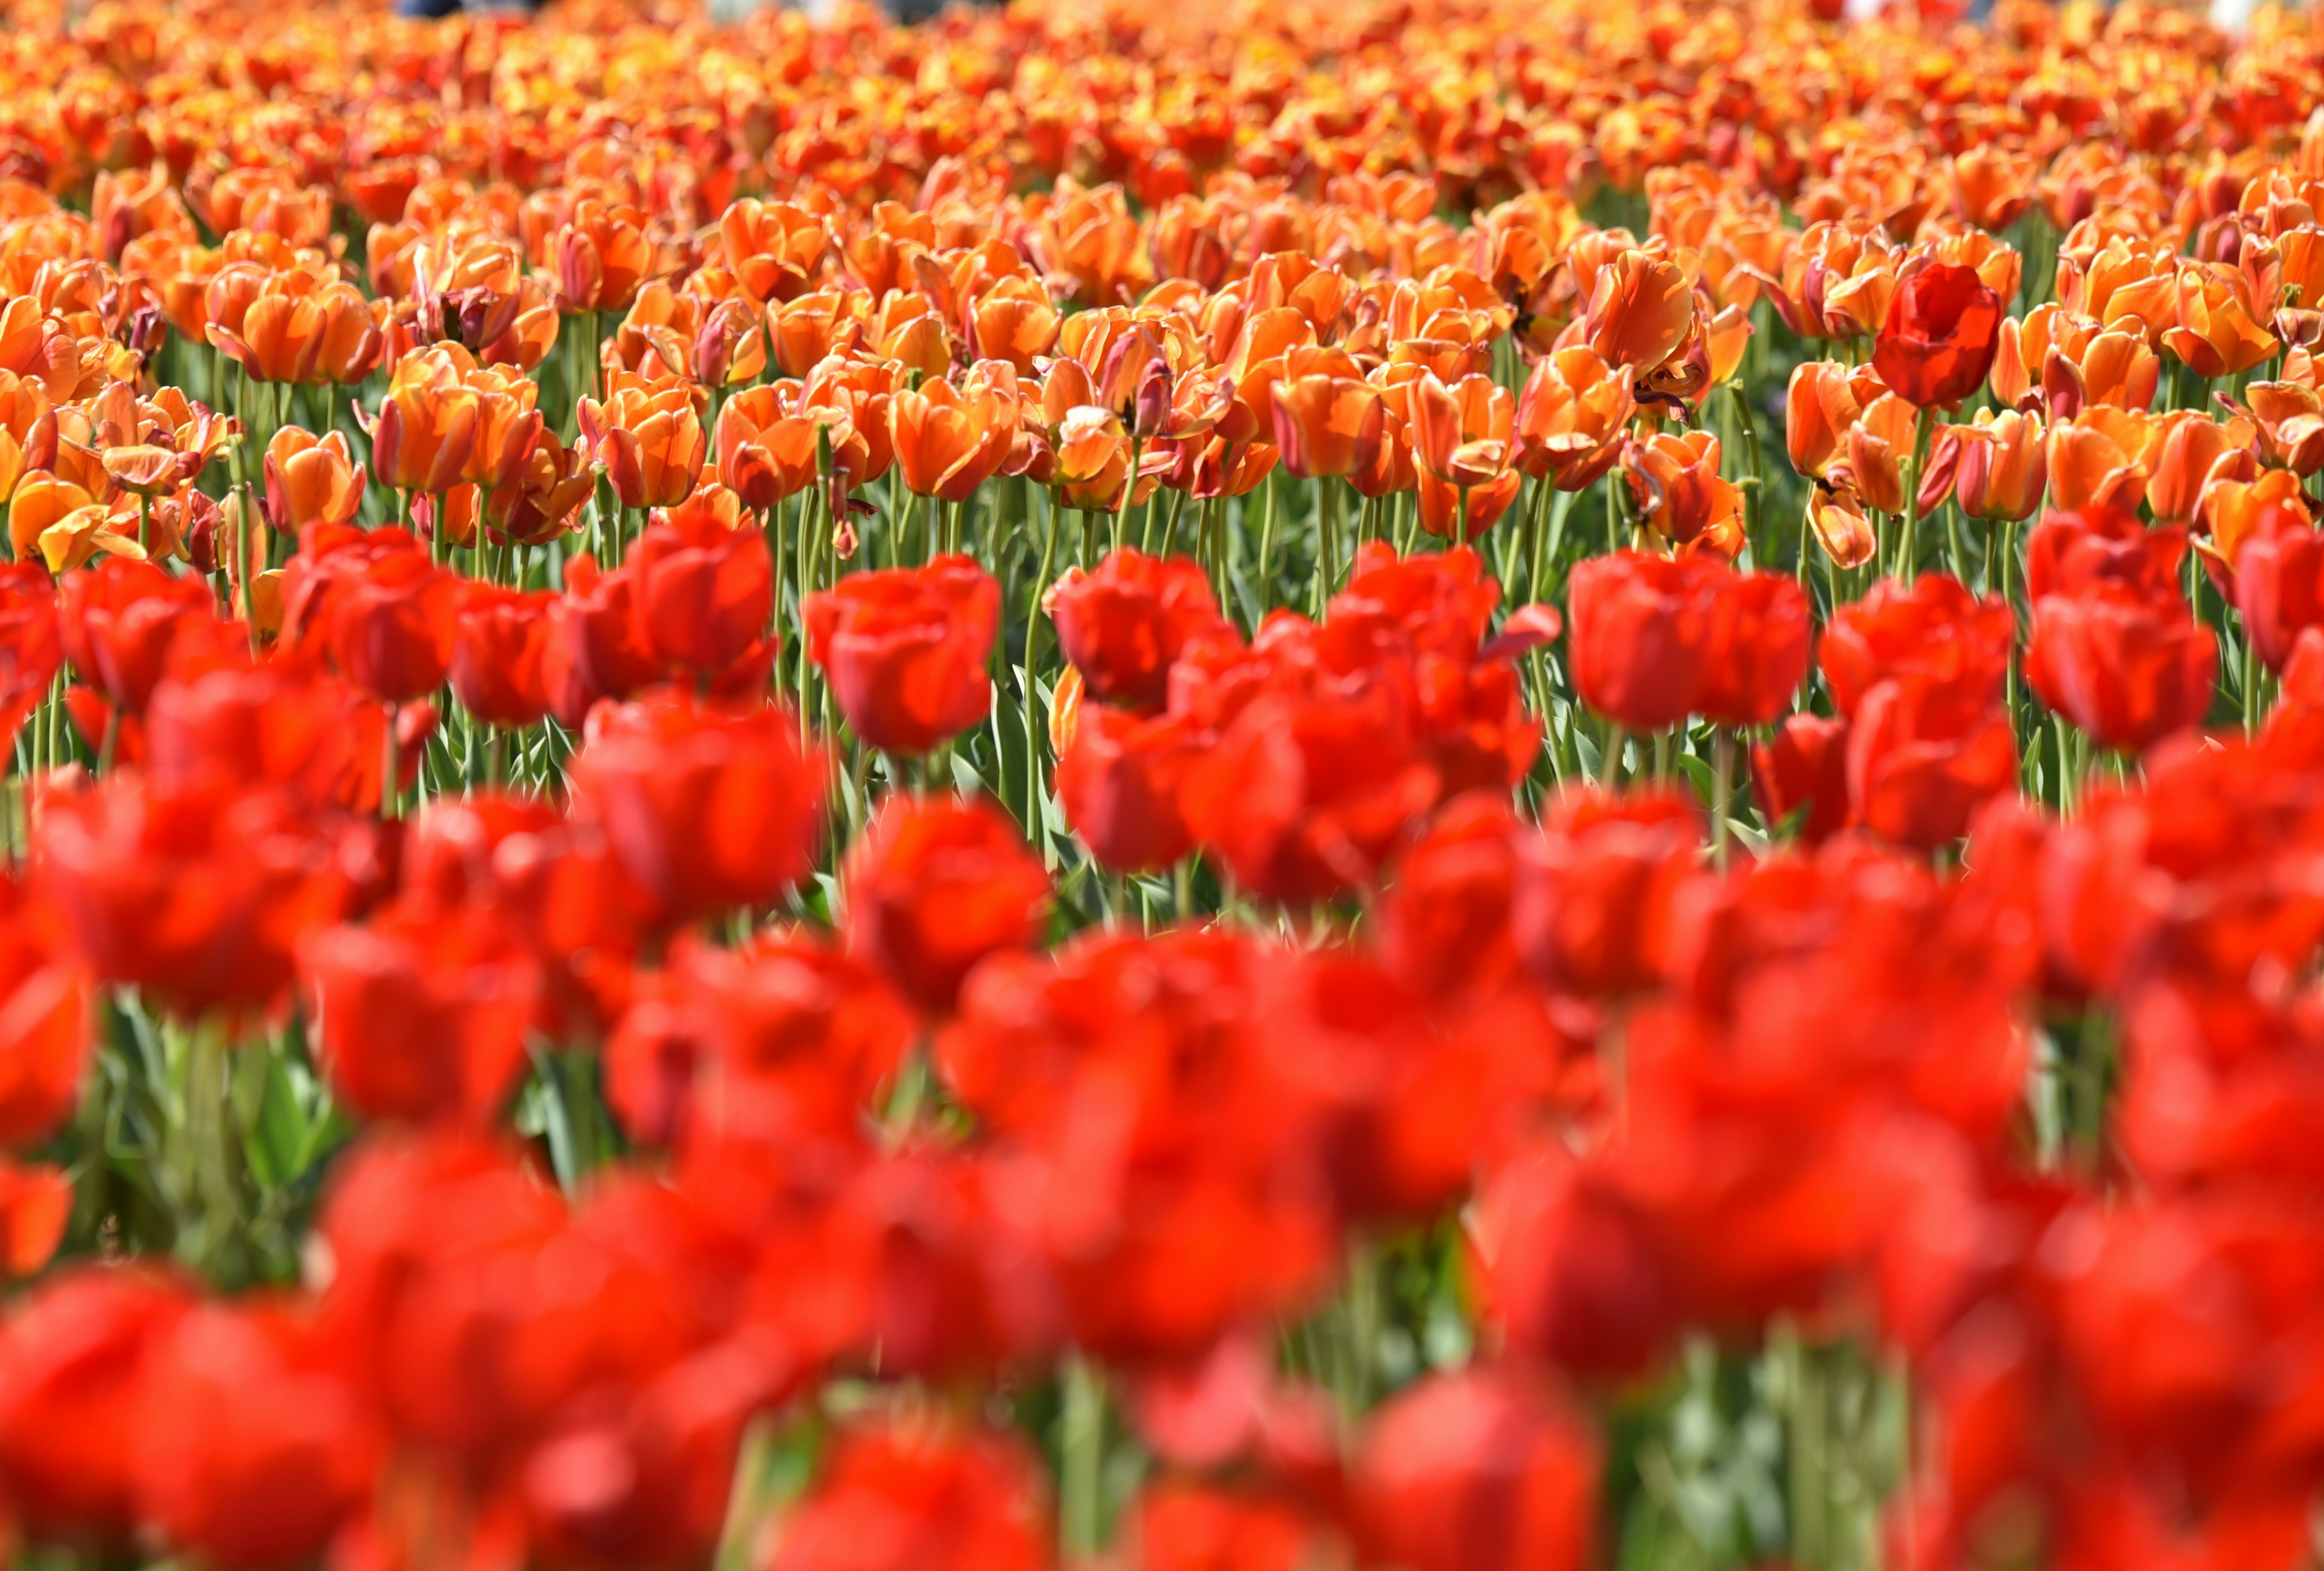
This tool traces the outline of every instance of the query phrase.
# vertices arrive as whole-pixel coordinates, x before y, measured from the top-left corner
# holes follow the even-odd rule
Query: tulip
[[[466,588],[461,600],[448,679],[461,705],[476,718],[502,729],[521,730],[538,723],[550,707],[543,670],[543,656],[552,628],[549,609],[558,597],[548,591],[528,593],[476,584]]]
[[[808,291],[833,243],[825,220],[798,207],[745,198],[730,205],[721,218],[717,231],[725,263],[747,294],[760,302],[794,300]]]
[[[826,765],[816,753],[801,749],[797,721],[774,708],[733,714],[703,707],[685,696],[667,696],[599,712],[569,770],[576,812],[599,827],[623,870],[651,902],[659,923],[671,929],[741,907],[770,904],[809,871],[822,824]]]
[[[461,589],[457,576],[435,565],[414,542],[401,549],[340,552],[317,565],[323,582],[320,636],[342,672],[356,687],[392,707],[429,695],[445,681],[453,655]]]
[[[2163,737],[2200,723],[2209,712],[2217,662],[2217,639],[2209,628],[2195,621],[2179,594],[2163,599],[2125,585],[2101,582],[2075,593],[2045,595],[2034,600],[2032,635],[2025,660],[2028,680],[2043,702],[2102,744],[2125,753],[2141,753]]]
[[[1863,599],[1835,610],[1828,623],[1817,654],[1835,707],[1844,716],[1854,716],[1872,687],[1888,678],[1912,675],[1957,688],[1978,704],[1997,698],[2003,689],[2015,634],[2014,617],[1999,596],[1978,597],[1947,575],[1929,574],[1908,585],[1886,578],[1877,583]]]
[[[1369,1419],[1358,1446],[1351,1497],[1360,1502],[1357,1525],[1371,1561],[1424,1571],[1517,1571],[1520,1567],[1576,1571],[1590,1561],[1600,1464],[1597,1445],[1579,1420],[1515,1373],[1482,1366],[1424,1380],[1394,1398]]]
[[[1667,729],[1694,711],[1705,681],[1705,662],[1709,655],[1711,604],[1729,569],[1715,558],[1692,555],[1672,560],[1635,550],[1587,559],[1574,567],[1568,580],[1569,664],[1577,693],[1591,707],[1628,730],[1648,733]]]
[[[1695,702],[1697,711],[1714,723],[1740,728],[1771,724],[1786,710],[1807,674],[1814,641],[1807,595],[1791,576],[1759,571],[1737,575],[1719,584],[1709,605],[1702,686]]]
[[[627,310],[654,265],[653,249],[644,232],[644,216],[636,209],[586,198],[576,204],[570,220],[558,231],[550,243],[560,300],[566,310],[595,313]]]
[[[900,1418],[878,1426],[858,1425],[839,1434],[825,1477],[794,1512],[769,1566],[778,1571],[1045,1571],[1051,1559],[1039,1465],[1012,1432],[962,1428],[940,1419]],[[868,1520],[890,1524],[873,1553],[867,1554],[862,1524]]]
[[[1514,420],[1517,467],[1536,479],[1548,479],[1561,491],[1580,491],[1600,478],[1620,456],[1625,430],[1637,410],[1628,368],[1616,370],[1584,345],[1554,351],[1539,361],[1517,402]]]
[[[766,538],[755,524],[729,524],[697,510],[684,510],[648,527],[632,549],[627,568],[633,580],[632,605],[638,643],[650,660],[706,679],[746,659],[767,636],[773,606],[773,563]]]
[[[2305,479],[2324,468],[2324,395],[2298,383],[2252,383],[2245,394],[2266,462],[2289,468]],[[2190,411],[2190,417],[2218,434],[2223,446],[2247,445],[2235,440],[2236,423],[2223,426]]]
[[[999,585],[967,557],[949,556],[918,568],[849,574],[833,588],[810,595],[801,608],[810,658],[825,671],[846,722],[868,745],[899,754],[923,754],[982,718],[991,710],[991,681],[985,669],[999,622]]]
[[[716,423],[716,462],[719,482],[733,493],[744,507],[761,513],[813,485],[817,474],[818,435],[830,422],[807,414],[786,412],[777,387],[762,386],[745,389],[727,400]]]
[[[1167,867],[1182,859],[1192,847],[1193,837],[1178,802],[1180,781],[1200,749],[1184,720],[1166,716],[1150,718],[1094,704],[1082,709],[1068,742],[1059,748],[1055,786],[1070,826],[1102,866],[1119,873],[1144,873]]]
[[[1774,827],[1796,819],[1800,842],[1817,846],[1847,825],[1850,817],[1847,768],[1849,727],[1844,719],[1797,713],[1783,719],[1768,740],[1753,744],[1752,781],[1764,821]]]
[[[2234,572],[2233,597],[2254,652],[2271,671],[2282,672],[2293,653],[2300,633],[2310,626],[2324,624],[2324,541],[2302,512],[2273,511],[2237,545],[2230,560]]]
[[[698,485],[708,447],[692,390],[675,384],[656,393],[637,386],[622,387],[604,403],[585,397],[578,405],[578,420],[593,459],[603,467],[621,504],[631,508],[671,507],[686,500]]]
[[[911,491],[949,502],[964,501],[998,470],[1009,453],[1015,425],[1001,400],[989,393],[975,398],[956,390],[948,383],[936,379],[918,391],[899,391],[890,402],[890,430],[897,465]]]
[[[1370,464],[1382,439],[1382,411],[1379,390],[1358,379],[1322,374],[1277,381],[1270,387],[1273,428],[1286,469],[1302,479],[1351,475]]]
[[[1987,801],[2015,788],[2017,767],[2015,736],[2006,713],[1997,700],[1978,698],[1973,686],[1914,674],[1877,681],[1856,702],[1847,745],[1847,776],[1852,823],[1899,846],[1925,849],[1950,843],[1965,833],[1976,810]]]
[[[1673,1270],[1651,1229],[1653,1220],[1622,1193],[1618,1180],[1554,1150],[1526,1152],[1496,1170],[1479,1205],[1473,1237],[1480,1288],[1494,1321],[1506,1327],[1513,1345],[1577,1372],[1633,1375],[1646,1371],[1663,1354],[1678,1327]]]
[[[1187,558],[1156,559],[1128,547],[1109,554],[1092,573],[1070,568],[1043,598],[1066,658],[1080,673],[1094,699],[1152,715],[1167,701],[1170,669],[1181,651],[1192,641],[1231,632],[1201,565]]]
[[[2047,436],[2051,503],[2064,511],[2081,511],[2091,507],[2135,508],[2146,487],[2150,472],[2139,456],[2126,449],[2117,439],[2127,432],[2102,423],[2093,415],[2077,422],[2052,425]]]
[[[141,988],[162,1007],[186,1019],[211,1012],[266,1015],[287,995],[296,945],[305,932],[338,919],[348,890],[346,833],[310,818],[268,784],[177,789],[115,775],[78,794],[51,798],[44,804],[40,832],[42,883],[94,973],[108,981]]]
[[[56,614],[62,652],[79,677],[103,695],[107,703],[129,716],[142,716],[164,669],[172,643],[191,621],[208,619],[213,597],[200,580],[172,576],[150,563],[114,559],[89,572],[70,576],[63,586]]]
[[[659,680],[662,674],[640,642],[633,609],[634,578],[625,568],[602,573],[586,555],[567,561],[566,571],[567,594],[549,607],[550,627],[542,651],[541,679],[552,713],[569,729],[579,729],[599,700],[630,698]]]
[[[2040,416],[2008,411],[1988,420],[1983,411],[1974,425],[1956,429],[1961,446],[1956,469],[1956,493],[1964,513],[1986,521],[2022,521],[2039,508],[2048,482],[2047,454]]]
[[[535,441],[514,480],[497,487],[486,500],[485,513],[494,540],[536,546],[565,535],[577,527],[580,508],[595,491],[596,477],[582,448],[567,448],[545,430]]]
[[[2249,429],[2217,422],[2199,411],[2181,411],[2163,417],[2161,434],[2152,446],[2152,472],[2144,496],[2158,523],[2187,523],[2194,519],[2211,479],[2232,476],[2249,467],[2241,478],[2257,478],[2244,441],[2236,439]],[[2324,467],[2324,421],[2319,421],[2319,465]]]
[[[460,382],[457,368],[446,360],[422,355],[406,360],[397,366],[371,430],[374,473],[381,483],[407,493],[438,495],[458,482],[469,462],[483,412],[479,399]]]
[[[494,934],[484,921],[449,922],[388,919],[309,933],[299,948],[300,969],[313,1001],[317,1057],[340,1101],[366,1116],[486,1128],[498,1117],[525,1063],[525,1030],[532,1012],[537,981],[532,965],[512,938]]]
[[[1873,355],[1873,365],[1889,388],[1916,408],[1955,407],[1982,385],[1995,356],[2001,314],[2000,297],[1969,268],[1940,263],[1925,267],[1902,281],[1884,319]]]
[[[2182,264],[2176,276],[2176,323],[2161,332],[2162,344],[2199,376],[2207,380],[2240,374],[2261,364],[2278,352],[2279,342],[2259,324],[2238,276],[2230,270],[2198,263]]]
[[[949,1014],[971,970],[989,955],[1034,947],[1050,895],[1048,877],[1010,821],[984,799],[899,796],[888,797],[867,830],[848,853],[843,871],[847,947],[927,1014]]]
[[[148,1265],[87,1261],[68,1267],[24,1300],[10,1329],[12,1377],[0,1391],[0,1477],[25,1529],[47,1540],[130,1545],[139,1520],[133,1444],[144,1419],[145,1377],[156,1349],[188,1308],[189,1289],[173,1273]]]
[[[1678,549],[1695,548],[1731,560],[1744,547],[1739,492],[1719,474],[1721,459],[1719,439],[1708,431],[1663,432],[1633,446],[1624,474],[1643,528]]]
[[[345,434],[335,430],[320,439],[297,426],[284,426],[269,441],[264,458],[266,521],[278,531],[293,536],[309,522],[348,523],[358,513],[366,482],[365,467],[355,462]]]
[[[64,659],[59,616],[59,598],[53,581],[40,565],[22,562],[0,566],[0,735],[12,741],[26,719],[46,697]]]

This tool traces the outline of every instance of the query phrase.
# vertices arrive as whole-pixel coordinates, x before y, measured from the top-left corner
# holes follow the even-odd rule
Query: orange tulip
[[[969,306],[966,336],[971,350],[978,358],[1003,360],[1025,374],[1033,372],[1035,360],[1048,354],[1056,343],[1063,318],[1038,281],[1023,278],[1001,279]]]
[[[2253,482],[2224,477],[2207,485],[2198,510],[2198,526],[2208,531],[2208,540],[2198,540],[2199,546],[2218,567],[2232,571],[2245,543],[2282,526],[2288,519],[2305,528],[2313,512],[2297,477],[2286,469],[2270,469]]]
[[[1692,283],[1681,268],[1668,259],[1640,250],[1625,250],[1599,269],[1581,328],[1582,341],[1612,367],[1629,367],[1643,374],[1663,365],[1682,348],[1695,327],[1696,303]]]
[[[1838,568],[1853,569],[1873,559],[1878,549],[1877,536],[1860,500],[1849,490],[1816,485],[1811,491],[1808,502],[1808,522],[1820,545]]]
[[[1637,411],[1629,368],[1617,370],[1586,345],[1553,351],[1537,364],[1517,402],[1514,420],[1517,467],[1536,479],[1547,478],[1562,492],[1582,491],[1605,474],[1618,457],[1625,430]]]
[[[61,520],[97,502],[88,490],[41,471],[24,475],[12,492],[8,513],[8,529],[14,558],[23,561],[35,553],[44,532]]]
[[[2223,424],[2199,411],[2181,411],[2164,415],[2151,449],[2151,475],[2144,495],[2157,523],[2181,523],[2194,519],[2209,482],[2219,477],[2256,478],[2257,467],[2248,449],[2253,439],[2253,421],[2242,417]],[[2319,444],[2324,444],[2324,423],[2319,423]]]
[[[1953,158],[1950,171],[1953,211],[1960,218],[1986,231],[1997,233],[2011,226],[2029,206],[2040,164],[2032,155],[1988,143],[1978,143]]]
[[[1482,374],[1473,374],[1450,387],[1433,373],[1425,373],[1413,384],[1406,407],[1415,461],[1422,473],[1454,488],[1490,485],[1508,470],[1513,454],[1514,403],[1508,391]]]
[[[2291,382],[2251,383],[2245,392],[2247,417],[2255,428],[2262,455],[2268,463],[2287,467],[2305,478],[2324,468],[2324,397],[2314,388]]]
[[[787,376],[804,377],[825,358],[851,352],[861,339],[869,303],[864,295],[830,287],[786,302],[770,303],[765,313],[773,364]]]
[[[1991,521],[2020,521],[2031,516],[2041,506],[2048,481],[2048,458],[2041,417],[2011,410],[1995,416],[1981,411],[1974,424],[1953,429],[1960,446],[1955,467],[1956,495],[1963,511],[1971,517]]]
[[[1846,469],[1849,481],[1864,504],[1881,513],[1898,514],[1904,510],[1904,472],[1917,438],[1918,411],[1911,404],[1895,393],[1883,393],[1870,401],[1848,432]]]
[[[544,432],[532,447],[514,482],[498,486],[489,500],[487,513],[495,538],[530,545],[540,544],[569,531],[577,524],[579,509],[595,492],[596,474],[582,447],[566,448],[552,432]]]
[[[724,257],[737,283],[757,302],[790,301],[807,294],[832,248],[831,232],[821,217],[794,205],[743,199],[730,205],[719,221],[718,234]]]
[[[1845,453],[1849,433],[1861,417],[1866,398],[1860,398],[1855,374],[1849,367],[1832,361],[1807,361],[1794,367],[1789,383],[1785,405],[1786,452],[1794,469],[1803,476],[1824,479]]]
[[[266,519],[274,529],[290,536],[309,522],[345,524],[355,518],[363,498],[366,479],[364,466],[355,462],[346,435],[336,430],[320,439],[297,426],[285,426],[269,441],[264,459]]]
[[[430,351],[409,357],[397,366],[371,430],[374,475],[381,483],[409,494],[438,494],[459,482],[474,449],[483,411],[478,394],[464,384],[459,366],[445,353]]]
[[[695,388],[678,383],[656,391],[636,384],[619,386],[604,402],[585,398],[578,402],[578,421],[593,460],[603,467],[622,504],[633,508],[676,505],[692,494],[702,474],[708,447]]]
[[[2135,511],[2144,492],[2149,473],[2136,453],[2125,446],[2125,430],[2096,417],[2099,411],[2092,409],[2075,420],[2052,426],[2048,434],[2048,462],[2052,505],[2062,510],[2078,512],[2096,505]],[[2133,434],[2133,443],[2143,450],[2144,444]]]
[[[2279,342],[2257,322],[2240,274],[2225,265],[2190,263],[2181,265],[2176,279],[2176,324],[2162,333],[2163,346],[2205,380],[2240,374],[2264,362],[2279,350]]]
[[[1328,374],[1312,374],[1277,382],[1272,385],[1273,428],[1286,469],[1302,478],[1349,476],[1370,464],[1382,436],[1383,417],[1379,390],[1359,379]]]
[[[1731,559],[1739,554],[1744,544],[1738,490],[1720,476],[1721,447],[1718,438],[1705,430],[1682,433],[1662,432],[1633,446],[1626,460],[1625,477],[1644,529],[1674,547],[1701,549]]]
[[[733,492],[745,508],[761,512],[807,488],[817,477],[818,432],[829,424],[844,424],[843,416],[795,412],[784,407],[782,389],[766,384],[743,390],[728,400],[719,414],[715,434],[717,475],[721,484]]]
[[[897,466],[911,491],[951,502],[964,501],[998,470],[1011,448],[1016,421],[1001,399],[990,393],[973,397],[937,379],[918,391],[896,392],[890,404],[890,430]]]
[[[557,275],[560,301],[568,310],[595,312],[627,310],[655,264],[653,248],[645,233],[645,216],[634,208],[585,198],[575,204],[572,216],[551,237],[550,256]]]
[[[49,401],[37,381],[0,370],[0,494],[10,494],[28,469],[44,467],[53,459],[58,428]]]

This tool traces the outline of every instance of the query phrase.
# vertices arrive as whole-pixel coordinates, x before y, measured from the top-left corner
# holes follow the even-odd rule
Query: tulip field
[[[1022,0],[904,27],[858,4],[714,23],[689,0],[565,0],[539,13],[403,21],[377,0],[15,0],[0,30],[0,1567],[106,1571],[2310,1571],[2324,1561],[2324,22],[2266,8],[2238,35],[2156,0],[1895,4],[1859,18],[1824,0]]]

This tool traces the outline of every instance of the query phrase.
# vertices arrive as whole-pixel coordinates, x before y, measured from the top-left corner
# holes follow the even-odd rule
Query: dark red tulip
[[[809,870],[821,827],[827,777],[819,753],[800,748],[797,721],[778,709],[733,712],[704,707],[688,695],[665,695],[598,712],[569,770],[576,812],[599,827],[622,866],[671,927],[733,909],[773,901]]]
[[[948,1014],[971,968],[993,952],[1031,947],[1038,939],[1050,894],[1048,877],[1011,822],[986,800],[897,795],[887,798],[864,836],[850,849],[844,867],[845,927],[849,948],[926,1012]]]
[[[1127,546],[1111,553],[1089,574],[1072,568],[1051,587],[1045,600],[1065,656],[1083,676],[1090,698],[1146,714],[1158,712],[1167,701],[1170,667],[1189,641],[1229,632],[1203,566],[1189,558],[1156,559]]]
[[[1890,389],[1917,408],[1956,407],[1982,386],[1997,352],[2004,305],[1998,294],[1969,266],[1932,263],[1900,281],[1875,344],[1872,365]]]
[[[991,681],[986,666],[999,623],[999,586],[990,574],[966,556],[947,556],[922,567],[845,575],[833,589],[808,596],[803,609],[811,658],[826,674],[843,716],[867,745],[904,756],[925,753],[982,719],[991,707]]]

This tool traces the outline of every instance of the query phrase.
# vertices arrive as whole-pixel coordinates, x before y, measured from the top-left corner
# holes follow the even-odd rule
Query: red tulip
[[[1933,263],[1899,282],[1874,347],[1873,365],[1891,390],[1918,408],[1957,407],[1983,384],[1997,350],[2003,303],[1998,294],[1969,266]]]
[[[267,1013],[281,1000],[292,977],[295,945],[305,933],[338,917],[355,877],[368,867],[368,846],[352,827],[302,813],[281,790],[263,786],[175,788],[117,777],[46,803],[38,837],[42,884],[90,967],[106,980],[140,987],[167,1009],[191,1017],[212,1011]]]
[[[1127,546],[1108,555],[1091,574],[1072,568],[1051,587],[1045,601],[1066,659],[1080,671],[1091,698],[1147,714],[1157,713],[1167,702],[1170,665],[1192,640],[1230,632],[1202,566],[1188,558],[1155,559]]]
[[[549,607],[549,629],[541,652],[541,679],[551,713],[570,730],[582,728],[593,707],[603,700],[628,700],[656,682],[661,674],[639,637],[634,612],[634,578],[624,568],[601,573],[593,559],[584,555],[567,562],[566,594]]]
[[[2279,674],[2288,663],[2300,633],[2310,626],[2324,625],[2324,536],[2302,519],[2279,515],[2243,541],[2235,552],[2233,597],[2259,659]]]
[[[1578,1374],[1624,1377],[1642,1373],[1665,1354],[1680,1326],[1680,1306],[1655,1233],[1618,1185],[1561,1148],[1531,1152],[1499,1170],[1480,1202],[1472,1239],[1487,1311],[1517,1349]]]
[[[534,966],[516,945],[477,919],[445,921],[422,918],[325,929],[309,935],[300,947],[300,967],[312,996],[315,1053],[341,1102],[365,1116],[489,1127],[498,1116],[525,1064],[525,1030],[532,1014],[537,984]]]
[[[1988,695],[1978,695],[1972,687],[1908,675],[1876,683],[1858,702],[1848,741],[1847,767],[1852,822],[1899,845],[1925,849],[1948,843],[1965,834],[1975,810],[1989,799],[2015,788],[2017,775],[2016,746],[2006,712]]]
[[[82,1077],[92,1047],[88,980],[68,955],[56,914],[14,880],[0,878],[0,1146],[29,1147],[40,1144],[66,1122],[78,1101]]]
[[[1185,722],[1167,716],[1147,720],[1126,711],[1092,705],[1081,708],[1073,736],[1056,764],[1056,788],[1070,825],[1102,866],[1118,873],[1148,872],[1175,864],[1192,848],[1192,838],[1178,801],[1182,780],[1200,750]]]
[[[1629,730],[1650,733],[1667,729],[1697,710],[1703,693],[1711,649],[1711,607],[1732,572],[1723,562],[1696,554],[1670,559],[1636,550],[1585,559],[1572,568],[1569,582],[1569,663],[1576,692],[1588,706]]]
[[[2044,703],[2106,746],[2127,753],[2140,753],[2163,736],[2200,724],[2210,708],[2218,652],[2215,633],[2197,620],[2176,591],[2162,601],[2123,585],[2089,586],[2079,593],[2044,595],[2036,599],[2026,661],[2027,679]]]
[[[1010,822],[987,801],[897,795],[887,798],[863,837],[849,851],[843,873],[848,948],[923,1010],[937,1016],[949,1012],[969,972],[987,955],[1035,944],[1051,891],[1047,875]]]
[[[135,1428],[121,1438],[134,1457],[135,1493],[143,1519],[160,1529],[177,1552],[198,1555],[225,1571],[268,1571],[312,1562],[369,1498],[383,1453],[378,1421],[353,1383],[334,1367],[313,1324],[289,1305],[218,1305],[195,1307],[152,1341]]]
[[[1862,599],[1835,610],[1819,645],[1819,659],[1836,708],[1844,716],[1854,715],[1871,687],[1888,679],[1913,675],[1959,688],[1980,700],[2000,696],[2015,636],[2014,616],[1998,596],[1976,597],[1956,580],[1943,574],[1923,574],[1908,586],[1889,578],[1876,582]]]
[[[59,599],[54,583],[40,564],[23,562],[0,566],[0,736],[12,739],[32,712],[46,696],[64,658],[60,633]]]
[[[0,1483],[21,1525],[41,1539],[127,1548],[136,1521],[134,1460],[144,1419],[144,1400],[155,1352],[186,1308],[186,1293],[174,1279],[143,1267],[82,1264],[45,1283],[16,1309],[0,1340]]]
[[[1847,825],[1849,814],[1848,775],[1848,723],[1842,719],[1796,713],[1784,718],[1768,740],[1755,744],[1752,752],[1753,783],[1763,819],[1772,827],[1801,814],[1796,833],[1804,844],[1817,845]]]
[[[1673,898],[1690,868],[1701,836],[1698,811],[1691,796],[1665,787],[1610,797],[1587,790],[1566,795],[1545,819],[1543,834],[1519,837],[1510,929],[1518,952],[1541,976],[1578,992],[1619,995],[1649,986],[1660,973],[1657,949]]]
[[[773,600],[772,562],[765,535],[752,523],[729,528],[706,509],[688,508],[647,528],[633,546],[624,569],[633,580],[631,602],[637,642],[651,661],[699,679],[728,670],[767,637]]]
[[[569,769],[576,813],[599,826],[621,866],[654,903],[662,921],[673,927],[740,907],[772,902],[810,869],[825,804],[825,769],[818,753],[800,749],[797,722],[778,709],[730,713],[703,707],[685,695],[667,695],[599,712]]]
[[[457,576],[436,565],[418,540],[401,530],[363,531],[326,524],[310,524],[302,531],[300,552],[284,576],[285,633],[294,644],[318,639],[347,680],[386,705],[398,706],[427,696],[443,684],[454,653],[462,587]]]
[[[1054,1560],[1045,1527],[1048,1510],[1037,1466],[1019,1441],[991,1430],[962,1431],[933,1417],[853,1428],[838,1437],[826,1474],[788,1522],[769,1571],[1047,1571]]]
[[[992,682],[985,668],[999,624],[999,587],[990,574],[966,556],[947,556],[921,568],[849,574],[832,589],[810,595],[802,608],[810,656],[826,674],[843,716],[866,744],[894,753],[914,755],[927,753],[982,718],[990,711]]]
[[[1814,639],[1807,596],[1797,581],[1788,575],[1760,571],[1737,575],[1720,584],[1710,607],[1702,688],[1695,700],[1698,712],[1717,724],[1740,728],[1770,724],[1786,710],[1808,672]]]
[[[558,597],[546,591],[530,593],[475,584],[466,590],[460,607],[448,678],[460,704],[480,721],[505,729],[521,730],[538,723],[549,711],[549,693],[543,671],[544,653],[553,629],[549,610]]]
[[[63,652],[79,676],[124,715],[141,717],[163,670],[172,641],[188,619],[208,620],[213,603],[210,590],[198,578],[174,577],[151,563],[111,557],[89,570],[67,576],[57,613]]]
[[[1397,1396],[1370,1417],[1360,1443],[1351,1486],[1362,1540],[1373,1562],[1422,1571],[1579,1571],[1589,1563],[1600,1464],[1596,1445],[1580,1421],[1511,1372],[1480,1367],[1423,1381]]]

